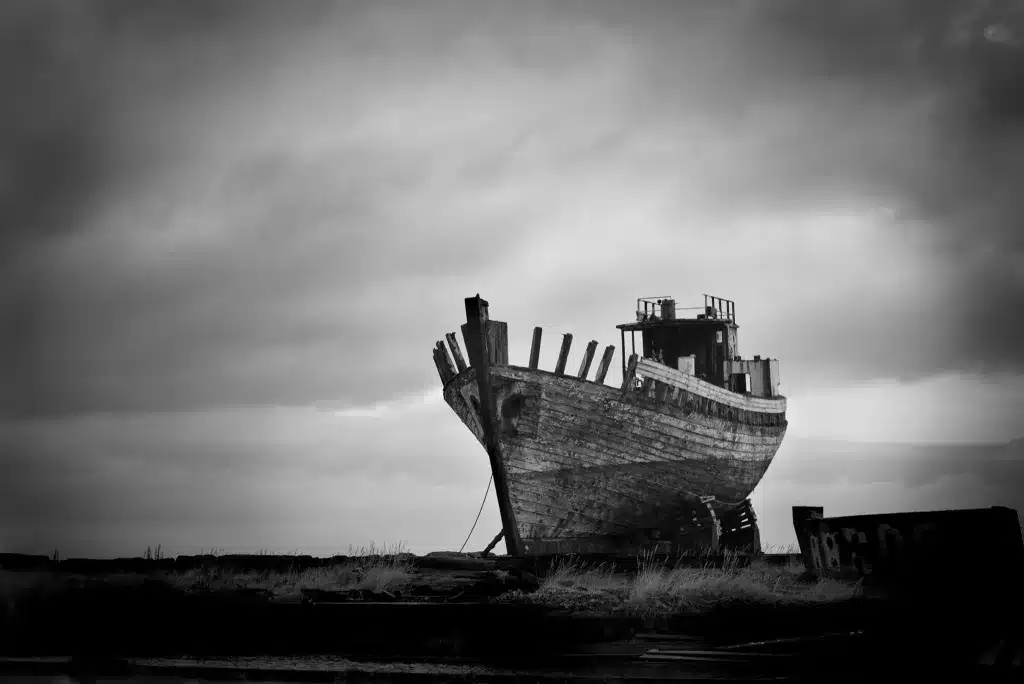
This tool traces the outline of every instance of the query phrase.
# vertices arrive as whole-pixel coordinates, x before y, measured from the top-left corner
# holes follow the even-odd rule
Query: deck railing
[[[735,303],[731,300],[704,294],[705,301],[703,307],[680,307],[672,305],[671,309],[673,313],[680,311],[702,311],[707,315],[713,310],[715,319],[726,320],[735,323],[736,319],[735,312]],[[663,319],[663,302],[675,302],[674,297],[666,296],[664,297],[642,297],[637,299],[636,315],[638,322],[643,322]]]

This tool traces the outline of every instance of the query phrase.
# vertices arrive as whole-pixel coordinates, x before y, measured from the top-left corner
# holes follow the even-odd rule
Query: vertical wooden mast
[[[509,495],[507,478],[495,419],[497,412],[492,391],[489,368],[491,356],[487,331],[489,319],[487,302],[478,295],[465,299],[467,320],[466,341],[470,364],[474,369],[480,400],[480,408],[485,444],[491,466],[507,550],[510,556],[522,555],[523,549]]]

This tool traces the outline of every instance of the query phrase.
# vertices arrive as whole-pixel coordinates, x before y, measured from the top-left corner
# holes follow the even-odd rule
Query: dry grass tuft
[[[755,560],[749,567],[740,568],[736,555],[727,556],[723,567],[667,568],[653,562],[653,555],[647,554],[639,558],[639,568],[634,575],[615,573],[614,568],[590,567],[574,564],[571,559],[559,564],[544,578],[539,589],[531,595],[513,591],[501,599],[505,601],[540,603],[576,611],[623,613],[651,617],[685,613],[701,613],[726,604],[771,605],[787,605],[837,602],[861,595],[860,583],[845,583],[828,580],[807,582],[802,579],[803,565],[795,563],[779,567]]]
[[[308,568],[301,570],[293,569],[283,572],[263,572],[229,573],[217,568],[200,568],[168,575],[167,579],[171,585],[190,593],[241,588],[266,590],[276,595],[286,595],[306,589],[315,589],[335,591],[360,590],[380,590],[395,591],[407,586],[413,577],[408,554],[401,543],[378,547],[372,542],[368,547],[350,548],[345,562],[336,565]]]

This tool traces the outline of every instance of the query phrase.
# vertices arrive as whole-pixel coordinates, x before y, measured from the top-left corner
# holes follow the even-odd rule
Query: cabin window
[[[723,338],[722,331],[721,332],[720,330],[716,332],[716,343],[720,344],[723,342]]]

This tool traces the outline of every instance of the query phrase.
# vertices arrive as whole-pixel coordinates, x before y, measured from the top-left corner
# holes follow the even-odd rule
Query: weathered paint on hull
[[[715,496],[715,511],[722,512],[743,501],[764,475],[785,434],[784,400],[772,405],[784,407],[770,416],[726,410],[710,397],[722,389],[703,383],[672,387],[658,379],[645,389],[625,391],[586,380],[538,370],[506,365],[489,367],[509,493],[526,554],[561,552],[630,552],[657,546],[659,550],[678,550],[711,543],[711,520],[700,496]],[[475,370],[468,367],[445,384],[444,399],[483,444]],[[702,398],[702,385],[710,388]]]

